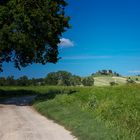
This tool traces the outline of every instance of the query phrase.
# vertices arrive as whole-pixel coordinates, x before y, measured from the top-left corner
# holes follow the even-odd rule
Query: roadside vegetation
[[[48,117],[63,125],[68,129],[72,131],[74,135],[78,137],[81,140],[94,140],[92,139],[101,140],[138,140],[140,136],[140,85],[126,85],[128,86],[105,87],[83,87],[75,88],[75,92],[72,94],[62,94],[56,95],[53,99],[46,101],[39,102],[34,104],[34,106],[39,112]],[[71,90],[68,87],[67,90]]]
[[[40,86],[18,87],[0,87],[1,91],[5,91],[5,93],[13,93],[20,93],[24,92],[23,96],[26,93],[36,94],[37,96],[33,102],[34,108],[42,114],[62,125],[67,129],[71,131],[75,136],[79,138],[79,140],[94,140],[92,139],[99,140],[139,140],[140,134],[140,85],[136,84],[126,84],[128,85],[119,86],[97,87],[79,87],[57,86]]]

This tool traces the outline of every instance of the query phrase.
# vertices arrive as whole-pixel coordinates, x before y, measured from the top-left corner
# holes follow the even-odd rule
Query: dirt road
[[[28,99],[26,96],[25,98],[21,98],[19,99],[15,98],[5,101],[5,105],[4,103],[0,104],[0,140],[72,140],[76,139],[71,135],[69,131],[65,130],[62,126],[60,126],[52,121],[49,120],[44,117],[38,113],[29,106],[27,106]],[[30,96],[29,99],[30,100],[31,100]],[[20,99],[20,103],[19,101]],[[24,104],[25,102],[25,106]]]

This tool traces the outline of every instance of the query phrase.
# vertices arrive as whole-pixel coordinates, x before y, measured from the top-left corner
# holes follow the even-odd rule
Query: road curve
[[[33,107],[20,105],[12,104],[0,104],[0,140],[76,140],[70,133],[70,132],[65,129],[61,126],[57,124],[52,121],[47,119],[35,111],[35,110],[31,108]]]

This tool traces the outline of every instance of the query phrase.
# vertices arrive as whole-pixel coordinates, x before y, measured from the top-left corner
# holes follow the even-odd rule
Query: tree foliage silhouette
[[[20,69],[34,63],[38,63],[45,64],[49,62],[52,63],[56,63],[58,60],[58,43],[60,42],[60,38],[63,32],[70,27],[69,22],[70,17],[65,15],[65,8],[67,4],[65,0],[0,0],[0,69],[2,72],[2,66],[3,62],[13,62],[16,68]]]

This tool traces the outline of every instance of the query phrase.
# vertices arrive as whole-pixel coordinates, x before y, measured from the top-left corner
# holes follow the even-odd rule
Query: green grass
[[[75,88],[76,92],[73,94],[59,94],[53,99],[46,101],[40,102],[34,105],[35,108],[44,115],[48,117],[65,126],[67,129],[72,131],[72,133],[80,139],[83,140],[87,139],[88,140],[138,140],[140,136],[140,85],[126,85],[128,86],[108,87],[94,87],[90,88],[88,87]]]
[[[38,95],[33,105],[40,113],[59,123],[72,132],[78,139],[83,140],[139,140],[140,136],[140,85],[128,85],[109,87],[62,87],[58,86],[58,87],[49,86],[27,87],[4,87],[4,91],[8,92],[15,91],[22,91],[23,89],[27,91],[32,91],[32,95],[34,93]]]

